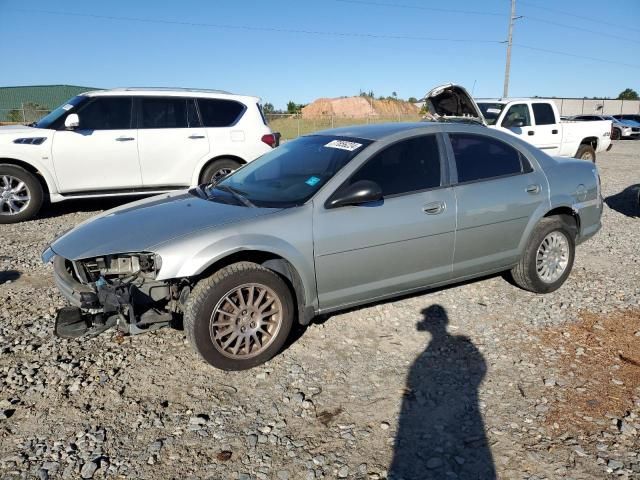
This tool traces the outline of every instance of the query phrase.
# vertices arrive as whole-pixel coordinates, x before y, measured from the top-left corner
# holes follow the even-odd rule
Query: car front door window
[[[84,130],[122,130],[131,128],[131,119],[132,101],[131,97],[97,97],[78,111],[80,122],[79,129]]]
[[[531,126],[531,120],[529,112],[528,104],[517,104],[511,106],[507,112],[502,122],[502,127],[510,129]]]

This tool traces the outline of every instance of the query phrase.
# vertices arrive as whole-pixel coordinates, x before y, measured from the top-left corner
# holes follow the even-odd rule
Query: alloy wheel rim
[[[213,174],[211,179],[212,183],[220,180],[230,174],[233,170],[234,169],[226,168],[222,168],[218,170]]]
[[[265,351],[274,341],[282,325],[283,313],[282,303],[280,299],[272,289],[264,285],[256,283],[247,283],[234,288],[225,294],[218,302],[213,310],[210,321],[210,337],[215,348],[224,356],[234,359],[246,359],[254,357]]]
[[[554,231],[545,236],[538,248],[536,255],[536,270],[539,277],[544,283],[553,283],[562,277],[567,268],[569,261],[569,242],[566,236],[562,233],[558,231]]]
[[[25,182],[18,178],[8,175],[2,175],[0,178],[0,215],[17,215],[27,208],[31,200],[30,191]]]

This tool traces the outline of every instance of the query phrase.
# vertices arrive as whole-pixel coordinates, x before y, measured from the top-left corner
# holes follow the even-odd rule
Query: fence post
[[[26,114],[24,106],[24,103],[21,103],[21,108],[23,120],[22,124],[23,123],[24,124],[28,123],[26,121]]]
[[[297,122],[297,135],[299,138],[300,134],[300,115],[298,114],[296,114]]]

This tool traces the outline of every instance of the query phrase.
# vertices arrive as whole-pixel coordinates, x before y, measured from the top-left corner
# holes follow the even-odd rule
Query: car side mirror
[[[349,205],[356,205],[383,200],[383,195],[381,187],[375,182],[367,180],[360,180],[344,188],[339,190],[329,199],[325,205],[328,208],[336,208]]]
[[[78,114],[74,113],[70,113],[65,119],[64,125],[66,129],[72,130],[78,128],[80,123]]]

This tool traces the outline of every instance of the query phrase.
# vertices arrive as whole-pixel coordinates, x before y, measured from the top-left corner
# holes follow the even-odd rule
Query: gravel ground
[[[62,340],[51,336],[55,311],[65,303],[52,284],[51,267],[40,264],[39,254],[53,236],[117,202],[77,202],[51,207],[41,220],[0,227],[0,478],[109,478],[314,479],[318,478],[389,479],[550,479],[640,478],[640,219],[631,207],[629,187],[640,184],[640,141],[616,141],[612,151],[598,158],[606,198],[602,232],[578,249],[574,269],[563,289],[542,297],[519,290],[498,276],[346,312],[316,321],[268,364],[246,372],[221,372],[207,366],[192,352],[182,332],[170,329],[123,339],[107,333],[86,341]]]

